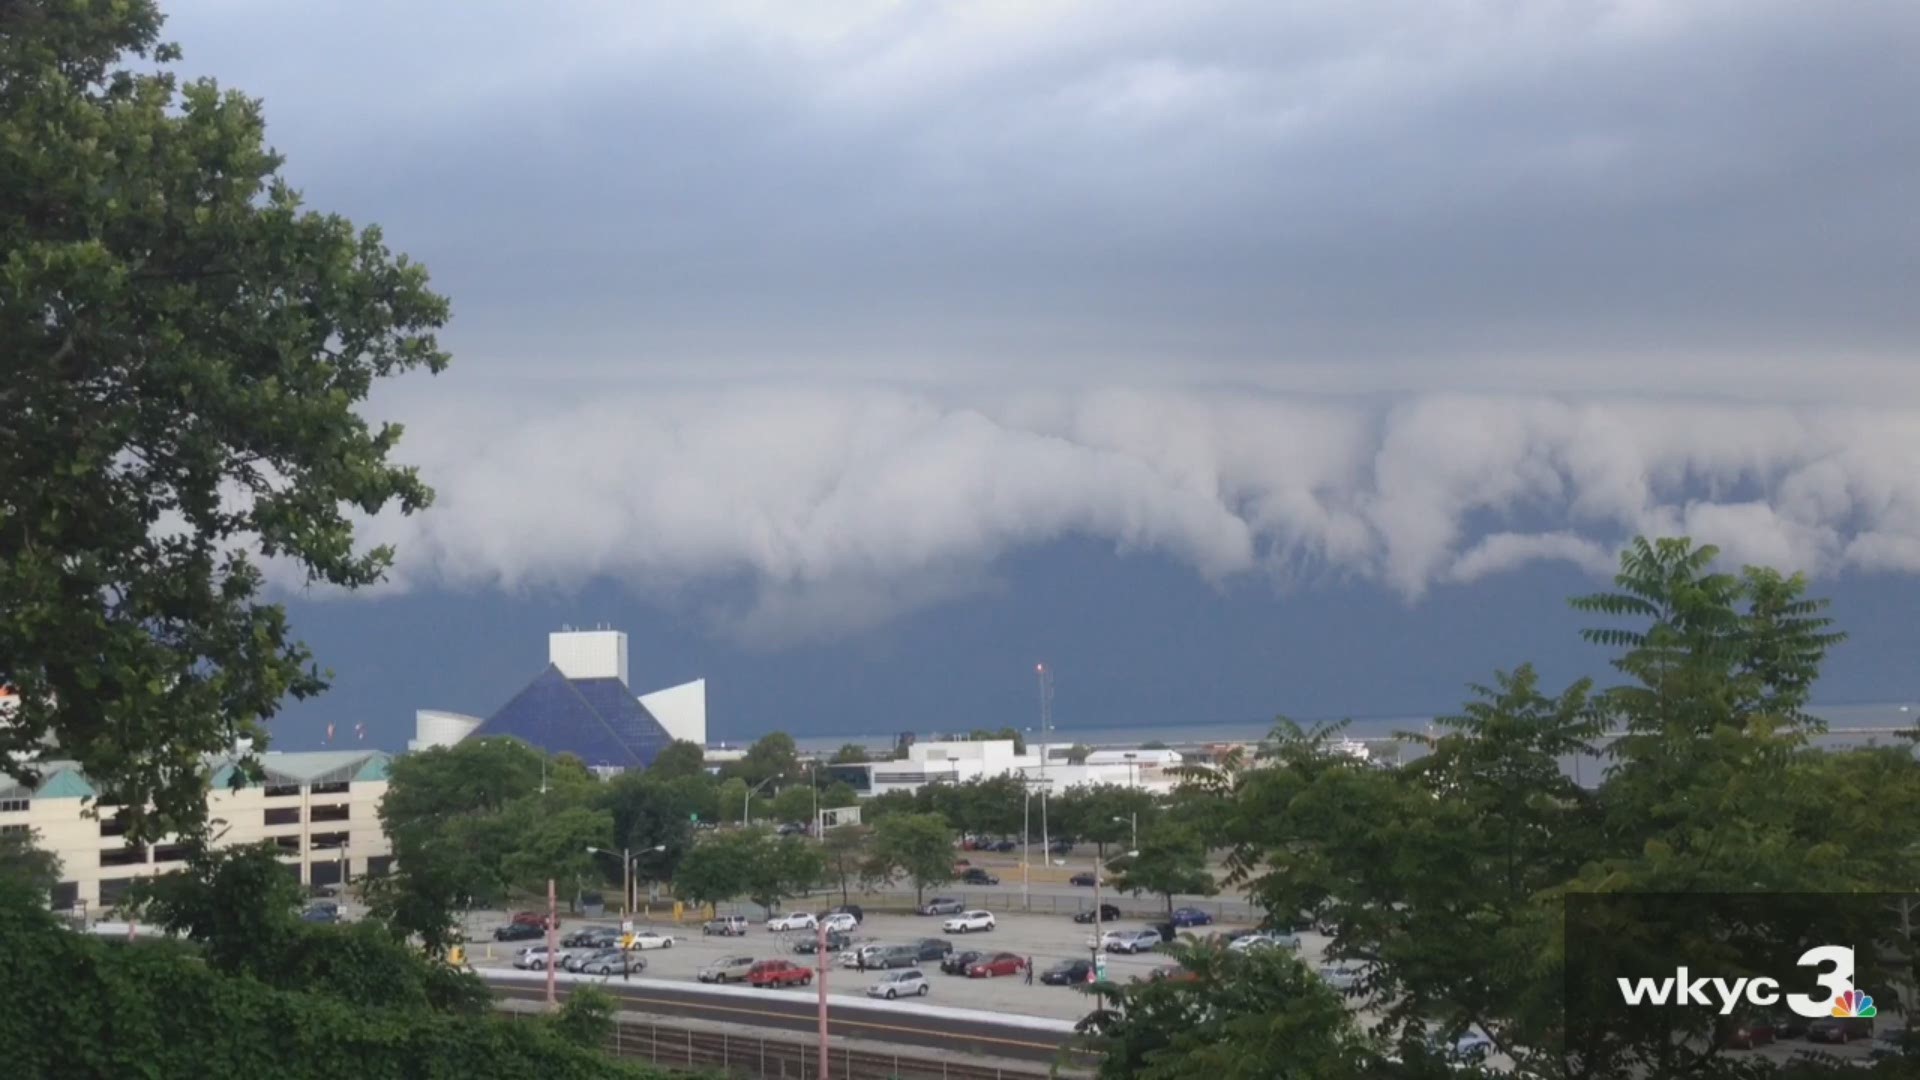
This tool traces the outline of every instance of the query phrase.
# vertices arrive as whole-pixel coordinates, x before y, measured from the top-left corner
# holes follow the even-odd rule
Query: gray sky
[[[1920,123],[1920,6],[1882,2],[1532,2],[808,3],[302,3],[184,0],[168,5],[187,68],[266,98],[270,135],[313,205],[379,224],[454,297],[454,370],[381,399],[410,425],[403,451],[442,492],[433,515],[373,527],[403,545],[396,589],[570,587],[609,577],[642,596],[688,597],[721,635],[759,645],[871,627],[988,587],[1000,559],[1068,537],[1165,556],[1222,588],[1368,582],[1411,598],[1544,559],[1602,571],[1627,535],[1688,530],[1737,556],[1817,570],[1920,573]]]

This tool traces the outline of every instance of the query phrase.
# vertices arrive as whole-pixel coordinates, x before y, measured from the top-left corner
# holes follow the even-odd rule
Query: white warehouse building
[[[1023,777],[1031,786],[1058,793],[1080,785],[1118,785],[1161,793],[1170,792],[1178,781],[1172,770],[1184,763],[1180,752],[1169,750],[1110,750],[1093,753],[1080,765],[1066,762],[1070,744],[1028,746],[1026,753],[1016,753],[1013,740],[965,740],[916,743],[908,747],[906,759],[826,766],[830,776],[848,783],[860,796],[871,797],[894,791],[913,791],[929,783],[960,783],[1009,775]]]

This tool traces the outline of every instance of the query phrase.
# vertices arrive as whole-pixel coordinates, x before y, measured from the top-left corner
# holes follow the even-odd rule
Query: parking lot
[[[1090,958],[1087,942],[1093,927],[1072,922],[1068,915],[1042,915],[995,911],[998,926],[991,932],[963,934],[942,933],[943,918],[870,912],[853,936],[855,943],[909,944],[930,936],[950,941],[957,951],[1008,952],[1032,959],[1037,978],[1030,987],[1020,975],[977,980],[943,973],[934,961],[920,965],[933,985],[927,1001],[951,1006],[1075,1020],[1090,1009],[1086,997],[1070,987],[1042,985],[1037,975],[1062,960]],[[812,956],[795,956],[794,945],[809,932],[769,933],[757,919],[744,937],[703,936],[700,920],[690,916],[678,926],[669,919],[636,919],[636,927],[675,935],[673,947],[645,951],[647,977],[694,980],[699,968],[722,957],[789,958],[811,967]],[[472,922],[470,960],[478,967],[509,967],[512,957],[529,942],[491,942],[491,928],[505,922],[505,913],[475,913]],[[1106,956],[1108,979],[1121,981],[1145,976],[1170,960],[1155,953]],[[880,978],[879,974],[835,967],[828,977],[829,993],[859,994]],[[571,920],[562,915],[561,935],[586,926],[617,926],[617,919]],[[1104,926],[1108,930],[1146,928],[1147,920],[1130,919]],[[1308,959],[1317,961],[1317,940],[1306,945]],[[1238,923],[1202,928],[1198,932],[1239,927]]]

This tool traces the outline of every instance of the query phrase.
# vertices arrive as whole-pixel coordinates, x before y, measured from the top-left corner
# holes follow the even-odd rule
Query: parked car
[[[578,972],[585,961],[592,958],[610,946],[594,945],[564,947],[557,954],[560,970]]]
[[[514,968],[524,970],[544,971],[553,961],[553,955],[545,945],[537,945],[526,948],[516,955],[512,962]]]
[[[1090,887],[1096,885],[1097,877],[1093,872],[1080,872],[1071,876],[1068,883],[1073,886]]]
[[[1173,911],[1171,918],[1172,925],[1177,928],[1209,925],[1216,921],[1211,914],[1200,909],[1191,907],[1182,907]]]
[[[1099,907],[1099,921],[1103,923],[1116,921],[1122,917],[1121,910],[1112,904],[1102,903]],[[1075,923],[1088,924],[1095,922],[1095,911],[1091,908],[1074,914],[1072,918]]]
[[[917,959],[923,961],[940,961],[953,951],[953,947],[951,943],[943,939],[933,938],[923,938],[916,943]]]
[[[1005,975],[1017,975],[1026,969],[1026,961],[1016,954],[1001,952],[978,960],[968,967],[967,974],[969,978],[987,978]]]
[[[607,948],[617,944],[620,934],[618,928],[602,927],[584,927],[560,938],[560,944],[568,948],[591,947]]]
[[[1114,930],[1103,935],[1100,946],[1105,952],[1133,954],[1151,950],[1164,942],[1159,930],[1149,929]]]
[[[1735,1017],[1725,1028],[1721,1036],[1721,1047],[1729,1049],[1750,1049],[1775,1042],[1776,1037],[1772,1024],[1764,1018],[1756,1016]]]
[[[529,911],[523,911],[512,914],[510,921],[516,923],[532,924],[544,928],[547,922],[548,914]],[[562,923],[556,914],[553,918],[553,923],[556,928]]]
[[[499,941],[529,940],[543,937],[545,933],[544,927],[533,924],[513,922],[495,929],[493,933],[494,940]]]
[[[702,927],[703,936],[744,936],[748,933],[749,925],[747,918],[738,915],[732,915],[706,921]]]
[[[1858,1038],[1871,1038],[1873,1034],[1873,1019],[1861,1017],[1823,1017],[1810,1021],[1805,1038],[1811,1042],[1834,1043],[1844,1044]]]
[[[776,834],[783,837],[806,834],[807,830],[805,825],[793,822],[787,822],[777,826]]]
[[[916,945],[888,945],[880,948],[868,958],[867,967],[871,968],[886,969],[907,968],[916,966],[921,961],[921,949]]]
[[[925,916],[933,916],[947,914],[958,914],[964,910],[964,904],[960,899],[948,897],[936,897],[930,899],[919,908],[919,914]]]
[[[1239,952],[1249,952],[1269,948],[1282,948],[1290,951],[1299,952],[1300,942],[1296,935],[1274,931],[1262,931],[1234,937],[1228,944],[1228,949]]]
[[[1357,983],[1361,974],[1361,967],[1348,963],[1323,964],[1318,970],[1319,977],[1331,988],[1340,991],[1352,989]]]
[[[943,924],[943,929],[949,933],[964,933],[993,930],[996,925],[995,917],[989,912],[982,910],[970,910],[948,919]]]
[[[840,954],[839,961],[842,967],[851,968],[865,967],[870,969],[880,967],[880,955],[886,950],[892,947],[884,943],[870,942],[851,948]]]
[[[612,948],[600,951],[580,965],[580,972],[591,975],[638,974],[644,972],[646,968],[645,959],[627,950]]]
[[[1767,1012],[1765,1018],[1774,1034],[1776,1040],[1800,1038],[1806,1034],[1808,1020],[1789,1009],[1779,1009]]]
[[[826,946],[828,952],[838,952],[849,947],[852,940],[851,936],[843,932],[829,931],[826,935]],[[801,936],[794,943],[793,949],[796,954],[812,955],[819,951],[819,938],[810,936]]]
[[[867,996],[889,999],[906,996],[924,996],[930,992],[930,985],[923,972],[914,967],[905,970],[891,971],[866,989]]]
[[[1148,979],[1153,982],[1166,981],[1190,982],[1198,979],[1198,974],[1179,964],[1167,964],[1155,968],[1149,974]]]
[[[335,924],[341,921],[337,906],[330,904],[316,904],[308,907],[301,914],[300,919],[304,922],[320,924]]]
[[[1094,966],[1087,960],[1069,960],[1057,963],[1039,975],[1040,981],[1047,985],[1074,985],[1088,983]]]
[[[1900,1031],[1888,1031],[1876,1035],[1868,1051],[1868,1058],[1873,1061],[1905,1059],[1907,1033]]]
[[[847,933],[852,931],[858,927],[859,921],[853,914],[844,912],[829,913],[820,921],[819,925],[823,926],[827,931]]]
[[[976,951],[969,950],[949,953],[939,964],[940,970],[944,973],[954,975],[965,975],[971,965],[985,958],[986,954]]]
[[[1000,884],[1000,879],[996,876],[979,867],[969,867],[959,876],[962,884],[988,886],[994,886]]]
[[[748,956],[732,956],[714,961],[700,968],[696,976],[697,980],[703,983],[714,983],[718,984],[745,981],[750,971],[756,964],[755,958]]]
[[[864,923],[864,911],[860,904],[843,904],[834,906],[820,917],[824,918],[834,915],[851,915],[856,923]]]
[[[660,933],[650,930],[636,932],[633,936],[632,948],[636,950],[646,950],[660,948],[671,948],[676,940],[673,936]]]
[[[1062,839],[1052,841],[1049,845],[1048,849],[1049,853],[1055,856],[1064,856],[1070,854],[1074,846],[1072,842]]]
[[[773,932],[800,930],[814,930],[819,922],[813,914],[806,912],[794,912],[784,915],[770,917],[766,924],[768,930]]]
[[[752,965],[747,972],[745,979],[748,985],[761,988],[797,985],[809,985],[813,977],[811,969],[800,966],[786,960],[763,960]]]
[[[1016,841],[1006,839],[998,842],[993,845],[993,850],[1000,853],[1009,853],[1017,849],[1019,845]]]

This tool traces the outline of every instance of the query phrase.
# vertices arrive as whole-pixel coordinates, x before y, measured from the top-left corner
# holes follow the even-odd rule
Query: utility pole
[[[549,907],[546,931],[547,954],[545,962],[546,974],[546,1002],[551,1010],[556,1004],[557,914],[557,894],[555,880],[550,877],[548,893]]]
[[[817,942],[816,947],[818,986],[818,1077],[822,1080],[827,1080],[829,1067],[829,1028],[827,999],[828,955],[825,922],[816,925]]]
[[[1023,773],[1022,777],[1023,787],[1022,874],[1022,890],[1023,910],[1031,911],[1029,887],[1029,872],[1031,847],[1030,826],[1032,790]]]
[[[1101,966],[1100,954],[1102,946],[1102,889],[1104,841],[1096,841],[1097,850],[1094,877],[1094,910],[1091,967],[1088,977],[1090,983],[1097,981]]]
[[[1051,732],[1051,702],[1053,695],[1053,684],[1052,675],[1043,662],[1035,665],[1039,683],[1042,743],[1041,755],[1043,858],[1050,862],[1051,856],[1050,837],[1048,827],[1048,797],[1050,786],[1047,781],[1046,766],[1050,754]]]

